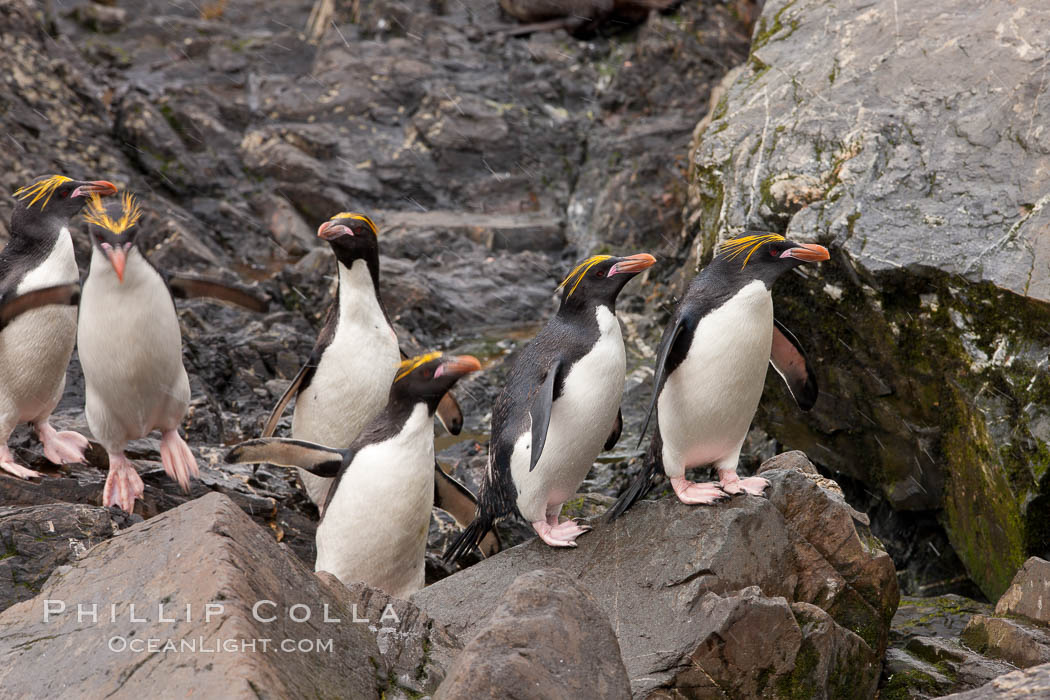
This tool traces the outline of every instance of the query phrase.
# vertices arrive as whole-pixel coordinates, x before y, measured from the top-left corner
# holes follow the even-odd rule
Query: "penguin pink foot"
[[[190,492],[190,477],[199,477],[199,470],[195,459],[189,447],[176,430],[163,431],[160,449],[162,462],[166,473],[179,484],[183,491]]]
[[[743,492],[753,495],[760,496],[770,484],[769,480],[759,477],[751,477],[740,479],[734,471],[719,472],[721,487],[725,493],[733,495]]]
[[[574,520],[567,520],[557,525],[552,525],[546,521],[538,521],[531,523],[538,535],[544,542],[553,547],[577,547],[575,539],[580,535],[593,529],[588,525],[581,524]]]
[[[715,483],[694,483],[683,477],[675,477],[670,479],[673,489],[681,502],[689,505],[702,504],[712,504],[725,498],[726,494]]]
[[[22,479],[26,479],[43,476],[42,474],[34,470],[22,466],[16,463],[13,454],[8,446],[4,445],[0,445],[0,469]]]
[[[89,441],[81,434],[71,431],[58,432],[46,420],[34,425],[38,436],[42,443],[45,457],[54,464],[66,464],[81,463],[85,462],[84,451],[89,447]]]
[[[103,492],[103,506],[108,507],[115,504],[129,514],[133,512],[134,502],[137,498],[141,498],[144,492],[144,485],[133,464],[124,454],[111,454],[109,456],[109,470]]]

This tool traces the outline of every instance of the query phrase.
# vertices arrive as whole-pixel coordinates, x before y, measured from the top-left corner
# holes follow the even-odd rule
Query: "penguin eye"
[[[777,258],[780,256],[780,252],[774,248],[770,246],[769,251],[769,252],[772,257]]]
[[[602,278],[606,276],[606,275],[605,271],[601,270],[597,270],[595,274],[598,278]]]

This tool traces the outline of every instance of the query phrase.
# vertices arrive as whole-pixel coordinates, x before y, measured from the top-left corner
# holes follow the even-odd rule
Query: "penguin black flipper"
[[[774,318],[774,331],[770,362],[784,380],[797,404],[804,411],[809,411],[815,405],[819,392],[816,377],[797,338],[782,324]]]
[[[557,379],[562,364],[560,359],[556,359],[548,369],[545,379],[531,403],[530,409],[532,438],[531,443],[529,472],[534,469],[542,453],[548,430]]]
[[[261,434],[262,438],[272,437],[275,432],[277,424],[291,399],[296,396],[311,365],[307,362],[297,373],[271,412]]]
[[[460,482],[444,472],[435,460],[435,481],[434,506],[446,512],[453,517],[457,524],[462,528],[467,528],[475,517],[477,503],[473,494]],[[492,529],[483,538],[478,547],[486,558],[500,551],[502,544],[496,530]]]
[[[258,296],[245,289],[222,282],[198,277],[181,275],[169,275],[166,280],[173,296],[180,299],[201,298],[210,298],[228,302],[249,310],[261,313],[266,312],[269,307],[269,299]]]
[[[606,521],[611,522],[617,519],[639,500],[645,496],[651,488],[657,475],[662,471],[663,467],[661,459],[662,449],[662,440],[658,426],[657,426],[648,451],[644,459],[643,468],[617,500],[608,510],[606,514]]]
[[[52,305],[75,305],[79,304],[80,290],[80,283],[72,283],[43,288],[31,291],[4,301],[0,300],[0,331],[22,313],[41,306]]]
[[[610,450],[615,446],[621,436],[623,424],[622,409],[618,409],[617,413],[617,417],[612,430],[603,447],[603,450]]]
[[[637,446],[640,446],[652,417],[665,379],[670,373],[684,358],[688,351],[689,344],[696,324],[694,320],[682,313],[680,309],[675,318],[673,323],[666,328],[662,338],[654,371],[653,389],[651,401],[647,411],[646,418],[639,436]],[[687,332],[684,344],[680,342],[683,332]]]
[[[494,526],[497,521],[513,512],[516,507],[517,492],[511,476],[511,457],[514,447],[513,442],[509,441],[500,442],[495,438],[490,445],[490,461],[489,468],[493,478],[488,479],[482,487],[477,507],[473,519],[450,545],[442,555],[443,561],[450,564],[458,560],[474,547],[480,547],[484,540],[495,533]]]
[[[353,449],[336,449],[305,441],[285,438],[261,438],[243,442],[237,445],[228,452],[225,459],[229,463],[259,463],[263,462],[292,467],[300,467],[315,475],[329,478],[336,477],[344,466],[352,461],[354,454]]]
[[[325,320],[309,356],[305,364],[301,367],[284,393],[278,401],[267,420],[261,437],[271,437],[275,431],[277,423],[291,400],[310,385],[325,349],[333,341],[338,323],[338,311],[337,304],[331,304],[327,312]]]

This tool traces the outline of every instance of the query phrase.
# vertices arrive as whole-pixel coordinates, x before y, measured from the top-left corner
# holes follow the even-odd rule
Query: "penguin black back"
[[[619,403],[623,387],[624,351],[619,326],[614,314],[616,297],[629,280],[656,261],[648,253],[625,257],[597,255],[578,263],[561,284],[562,296],[558,312],[521,352],[509,371],[505,387],[493,406],[489,469],[482,485],[475,519],[445,553],[445,560],[453,561],[472,548],[497,521],[517,510],[534,526],[547,518],[541,510],[560,511],[562,500],[546,502],[552,494],[577,488],[612,431],[617,432]],[[551,416],[555,403],[566,399],[567,381],[576,366],[585,367],[587,387],[578,386],[563,409],[589,423],[579,434],[576,426],[552,425]],[[563,540],[536,530],[550,544],[556,539],[560,546],[572,546],[571,537]],[[549,446],[548,435],[553,435],[554,451],[539,465]],[[528,459],[518,467],[516,459]],[[528,457],[514,457],[519,452]]]

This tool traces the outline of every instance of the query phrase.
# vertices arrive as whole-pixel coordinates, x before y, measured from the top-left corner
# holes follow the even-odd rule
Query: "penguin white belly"
[[[185,415],[190,397],[189,381],[182,362],[181,333],[173,301],[163,278],[149,265],[136,248],[132,248],[128,256],[123,284],[119,281],[102,253],[93,252],[89,274],[83,288],[78,333],[79,355],[86,382],[86,412],[89,428],[109,452],[120,452],[127,441],[143,437],[154,429],[168,430],[177,428]]]
[[[349,272],[340,265],[339,318],[332,341],[324,350],[308,387],[297,395],[292,424],[292,437],[332,447],[347,448],[363,429],[386,405],[391,385],[401,359],[396,338],[376,298],[373,284],[365,260],[356,260]],[[326,498],[332,479],[316,476],[300,469],[299,474],[311,500],[321,506]]]
[[[619,323],[615,316],[606,306],[599,306],[596,312],[600,335],[594,347],[571,367],[565,379],[562,392],[552,406],[549,426],[542,454],[534,469],[529,471],[531,448],[531,428],[517,440],[511,460],[511,474],[518,492],[517,505],[522,515],[529,523],[546,519],[548,507],[559,506],[575,495],[612,430],[622,398],[626,367],[625,351]]]
[[[29,311],[17,318],[0,333],[0,429],[12,429],[19,423],[47,418],[62,396],[68,366],[76,340],[77,308],[50,306]],[[69,230],[63,227],[50,254],[42,263],[24,276],[14,293],[18,294],[53,285],[77,281],[79,276]],[[7,435],[0,435],[0,439],[6,440]]]
[[[330,572],[343,582],[363,581],[394,596],[403,597],[423,588],[425,551],[433,501],[434,442],[432,421],[424,404],[417,404],[399,434],[385,441],[367,446],[358,452],[342,477],[328,505],[316,535],[317,555],[315,570]]]
[[[748,284],[722,305],[701,319],[697,326],[686,358],[667,378],[658,400],[658,414],[665,471],[671,477],[681,476],[686,468],[714,463],[736,454],[747,433],[761,397],[772,345],[773,309],[771,293],[762,282],[757,280]]]

